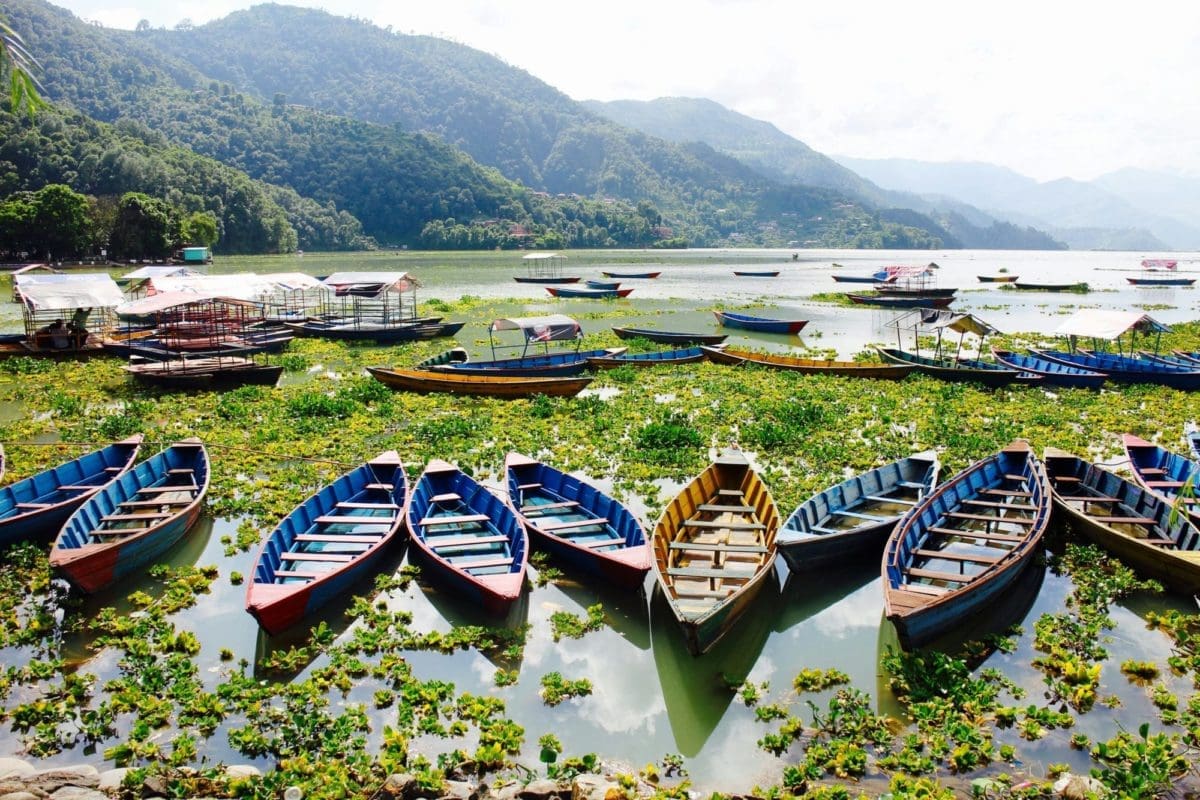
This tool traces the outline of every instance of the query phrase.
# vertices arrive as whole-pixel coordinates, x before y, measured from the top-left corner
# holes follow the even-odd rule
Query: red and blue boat
[[[798,334],[808,324],[808,320],[789,320],[761,317],[733,312],[723,311],[718,311],[713,312],[721,326],[765,333]]]
[[[208,455],[200,439],[191,438],[174,444],[132,468],[93,495],[68,518],[58,535],[50,554],[50,567],[82,592],[94,593],[154,562],[185,536],[198,520],[210,480]]]
[[[610,299],[627,297],[634,290],[631,288],[614,288],[610,289],[600,288],[580,288],[545,286],[546,291],[554,297],[569,298]]]
[[[1123,383],[1145,383],[1162,385],[1182,390],[1200,389],[1200,365],[1194,368],[1108,353],[1069,351],[1050,351],[1031,349],[1031,353],[1041,358],[1070,366],[1075,366],[1105,373],[1111,381]]]
[[[1163,498],[1169,503],[1181,503],[1194,525],[1200,526],[1200,497],[1200,461],[1195,461],[1131,434],[1123,434],[1122,442],[1136,481],[1145,489]]]
[[[428,462],[423,474],[410,492],[405,514],[411,538],[410,553],[425,566],[432,578],[490,614],[505,615],[522,593],[528,558],[528,550],[525,529],[509,505],[458,468],[440,459]]]
[[[398,539],[403,525],[403,507],[407,497],[408,482],[400,457],[396,451],[387,451],[338,478],[293,509],[266,538],[259,552],[247,590],[245,607],[265,631],[273,635],[304,619],[377,569],[388,547]]]
[[[89,498],[128,471],[136,460],[143,437],[136,435],[65,462],[0,489],[0,546],[27,540],[49,541],[56,535],[67,518]]]
[[[603,275],[608,278],[631,279],[653,279],[657,278],[661,275],[661,271],[641,272],[626,272],[602,271]]]
[[[557,559],[581,572],[595,576],[606,584],[630,588],[641,588],[652,565],[652,553],[644,530],[634,515],[621,503],[590,484],[522,454],[510,452],[505,459],[506,485],[510,504],[527,531],[531,545],[548,552]]]

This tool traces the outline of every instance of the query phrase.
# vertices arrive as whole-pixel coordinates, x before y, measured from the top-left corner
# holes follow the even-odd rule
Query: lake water
[[[895,636],[883,615],[878,563],[865,563],[789,582],[780,560],[777,579],[730,637],[707,655],[693,659],[649,578],[643,595],[613,594],[567,580],[532,589],[506,622],[533,626],[515,687],[494,686],[495,664],[473,650],[452,655],[408,653],[416,675],[453,681],[458,690],[503,697],[508,715],[526,727],[527,764],[536,763],[538,736],[554,731],[570,756],[590,752],[629,763],[632,769],[670,753],[681,753],[698,789],[732,791],[777,781],[781,762],[754,744],[770,730],[728,689],[727,680],[769,682],[767,702],[789,695],[792,677],[803,668],[835,668],[848,673],[854,686],[872,693],[881,712],[899,713],[877,666],[879,653]],[[873,341],[890,341],[893,312],[841,307],[809,300],[813,294],[857,289],[831,280],[833,272],[866,273],[887,264],[939,264],[938,285],[961,288],[955,308],[975,312],[1002,330],[1051,332],[1068,312],[1080,307],[1142,308],[1166,323],[1200,318],[1200,289],[1132,289],[1125,280],[1149,254],[1096,253],[799,251],[798,262],[789,251],[600,252],[569,255],[567,273],[599,278],[602,270],[662,269],[661,279],[624,282],[636,288],[628,302],[556,301],[540,288],[511,281],[522,272],[517,254],[390,253],[219,259],[212,271],[300,271],[322,275],[337,270],[406,269],[423,283],[419,297],[453,300],[465,294],[496,299],[496,315],[563,312],[582,316],[587,330],[624,323],[684,330],[718,330],[709,309],[716,303],[764,303],[777,316],[798,315],[810,320],[802,343],[848,356]],[[197,662],[210,689],[219,681],[218,649],[260,655],[300,640],[298,631],[268,638],[242,609],[245,589],[221,577],[198,605],[177,615],[178,626],[195,631],[204,645]],[[1118,727],[1157,717],[1144,690],[1125,691],[1115,665],[1128,658],[1164,662],[1169,651],[1165,636],[1144,630],[1145,601],[1113,608],[1114,630],[1104,689],[1122,694],[1122,708],[1097,708],[1078,719],[1078,729],[1094,737],[1109,737]],[[1061,610],[1070,582],[1040,569],[1032,570],[1026,586],[973,632],[1021,623],[1028,632],[1041,613]],[[238,519],[211,519],[171,555],[176,564],[217,564],[222,575],[252,573],[253,552],[226,557],[219,539],[236,531]],[[393,603],[413,613],[417,630],[448,629],[451,624],[488,622],[437,589],[417,583]],[[1063,731],[1031,744],[1011,730],[998,732],[997,744],[1016,744],[1028,771],[1044,775],[1046,763],[1063,762],[1086,774],[1088,754],[1068,748]],[[1058,283],[1085,280],[1096,290],[1089,294],[1029,294],[978,283],[975,276],[1003,269],[1029,280]],[[594,603],[604,603],[609,625],[578,640],[551,641],[549,617],[556,609],[582,614]],[[592,680],[594,694],[549,709],[539,697],[539,677],[551,671]],[[1038,697],[1042,674],[1030,669],[1032,636],[1026,635],[1018,652],[989,659]],[[244,762],[219,731],[200,746],[210,761]],[[104,677],[114,670],[110,654],[87,655],[80,644],[82,668]],[[88,610],[119,602],[140,584],[132,581],[88,601]],[[731,341],[782,348],[796,344],[794,337],[745,337],[731,331]],[[749,265],[781,270],[779,278],[737,278],[731,270]],[[342,603],[321,615],[339,633],[348,627]],[[18,752],[20,741],[6,728],[0,735],[0,755]],[[1200,255],[1178,255],[1184,274],[1200,275]],[[439,738],[415,743],[432,755],[450,746]],[[487,335],[476,329],[462,339],[478,352]],[[372,710],[375,742],[390,713]],[[370,702],[371,686],[354,690],[346,702]],[[1187,694],[1186,680],[1167,675],[1164,679],[1175,692]],[[52,763],[79,762],[79,754],[67,752]],[[392,560],[397,567],[407,558],[401,551]],[[4,309],[11,323],[16,307]],[[812,698],[822,706],[828,694]]]

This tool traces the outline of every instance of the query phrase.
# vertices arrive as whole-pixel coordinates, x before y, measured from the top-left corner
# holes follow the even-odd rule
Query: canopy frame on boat
[[[218,371],[247,363],[244,336],[263,321],[261,304],[251,300],[185,291],[159,293],[123,304],[119,310],[122,316],[153,320],[159,337],[175,339],[180,356],[163,360],[161,369],[164,374],[187,374],[196,372],[197,358],[202,359],[204,371]],[[270,361],[265,351],[250,354],[260,356],[264,364]]]
[[[567,256],[554,252],[536,252],[527,254],[521,258],[526,269],[526,273],[529,278],[542,279],[558,279],[563,277],[563,270]]]
[[[575,352],[579,350],[583,337],[581,325],[575,319],[562,314],[533,317],[498,318],[489,327],[489,338],[493,357],[495,361],[497,350],[522,349],[521,358],[527,356],[531,345],[541,345],[543,352],[549,352],[549,346],[551,342],[575,341]],[[510,331],[519,330],[522,334],[522,341],[514,344],[498,343],[495,334],[500,331]]]
[[[410,273],[403,271],[336,272],[321,280],[320,302],[314,316],[319,320],[354,329],[385,327],[419,323],[417,291],[421,284]]]
[[[896,328],[898,348],[903,349],[902,337],[902,328],[912,328],[915,354],[920,355],[920,339],[922,334],[927,336],[936,333],[936,342],[934,348],[934,358],[950,358],[943,352],[943,336],[946,330],[960,334],[953,359],[954,366],[958,366],[962,351],[965,337],[969,333],[979,339],[978,352],[982,352],[986,336],[1001,334],[1000,330],[980,318],[970,313],[953,311],[946,309],[916,309],[895,319],[890,324]]]
[[[1081,338],[1091,339],[1094,350],[1104,350],[1107,343],[1114,343],[1118,354],[1134,356],[1137,351],[1136,338],[1140,334],[1144,337],[1154,334],[1154,352],[1158,353],[1162,333],[1171,331],[1170,327],[1143,313],[1104,309],[1080,309],[1058,326],[1054,333],[1066,337],[1070,350],[1075,351]],[[1128,333],[1129,350],[1127,354],[1123,351],[1122,338]]]
[[[61,273],[57,274],[26,274],[18,277],[26,340],[33,350],[71,351],[96,348],[100,339],[114,326],[114,309],[125,299],[114,280],[107,273]]]

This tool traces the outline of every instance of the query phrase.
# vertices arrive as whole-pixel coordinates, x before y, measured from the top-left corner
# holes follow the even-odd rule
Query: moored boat
[[[1062,450],[1047,448],[1043,457],[1056,508],[1067,514],[1080,532],[1140,572],[1157,579],[1176,590],[1190,594],[1200,591],[1200,531],[1189,520],[1186,514],[1175,513],[1171,504],[1159,494],[1147,491],[1132,482]]]
[[[581,276],[530,276],[514,276],[515,281],[521,283],[544,285],[567,284],[572,284],[577,283],[581,280]]]
[[[886,617],[895,625],[901,644],[907,649],[919,646],[941,633],[970,619],[1003,594],[1032,563],[1050,518],[1052,500],[1045,469],[1027,442],[1017,440],[999,452],[969,466],[918,503],[896,526],[886,545],[881,565]]]
[[[505,479],[510,504],[527,531],[532,547],[545,550],[572,567],[595,576],[605,583],[630,588],[641,588],[652,564],[651,551],[645,532],[635,517],[623,504],[589,484],[539,461],[511,451],[505,459]]]
[[[1035,356],[1058,363],[1104,372],[1111,381],[1125,383],[1150,383],[1163,385],[1182,390],[1200,389],[1200,366],[1194,369],[1186,367],[1107,353],[1091,353],[1043,350],[1031,348],[1030,352]]]
[[[465,326],[466,322],[443,322],[440,317],[430,317],[394,324],[378,324],[352,320],[311,320],[298,323],[288,322],[284,324],[297,335],[346,341],[372,341],[383,344],[405,341],[416,341],[453,336]]]
[[[554,297],[567,298],[610,299],[627,297],[633,290],[632,288],[616,289],[573,288],[546,286],[546,291]]]
[[[389,369],[377,367],[367,367],[368,372],[376,379],[390,388],[421,393],[446,393],[504,398],[522,398],[540,394],[548,396],[575,396],[592,381],[592,377],[536,377],[466,373],[451,371],[442,372],[424,369]]]
[[[945,308],[952,304],[955,298],[951,296],[934,297],[855,293],[845,293],[847,298],[855,304],[873,306],[884,308],[908,309],[915,308]]]
[[[74,586],[88,593],[96,592],[152,563],[187,534],[199,519],[201,506],[209,486],[209,464],[206,450],[199,439],[188,439],[174,444],[137,465],[93,495],[70,516],[61,529],[50,553],[50,567]]]
[[[407,477],[397,452],[388,451],[343,475],[295,507],[263,541],[247,587],[245,608],[268,633],[275,634],[301,621],[375,569],[389,545],[397,539],[403,523],[402,509],[407,498]]]
[[[779,370],[799,372],[805,374],[826,374],[875,379],[901,379],[916,369],[915,365],[829,360],[807,359],[771,353],[762,353],[736,348],[721,348],[701,347],[709,361],[734,366],[750,363]]]
[[[561,377],[577,375],[587,369],[589,358],[611,357],[620,355],[626,351],[625,347],[610,348],[531,355],[515,358],[480,361],[450,362],[433,365],[429,369],[440,372],[452,372],[460,374],[520,376],[529,377]]]
[[[1090,291],[1090,285],[1086,282],[1062,283],[1035,283],[1016,281],[1012,283],[1017,289],[1022,290],[1053,292],[1065,292],[1086,293]]]
[[[855,563],[865,557],[877,556],[900,518],[931,492],[936,484],[940,464],[934,451],[925,451],[872,469],[819,492],[799,505],[783,524],[777,537],[777,548],[793,573],[839,564]]]
[[[683,629],[688,648],[694,655],[705,652],[732,628],[765,583],[772,580],[776,536],[780,523],[778,511],[767,487],[740,451],[726,450],[667,505],[654,530],[652,540],[658,581],[673,613]]]
[[[867,275],[834,274],[830,277],[836,282],[843,283],[855,283],[874,284],[887,279],[888,275],[887,270],[877,270],[877,271]]]
[[[1167,287],[1192,286],[1197,280],[1193,278],[1173,277],[1126,277],[1127,281],[1131,284],[1136,286]]]
[[[625,353],[609,356],[589,356],[587,360],[590,367],[601,369],[608,369],[622,366],[645,367],[657,366],[669,364],[681,364],[698,362],[706,359],[704,349],[697,347],[690,347],[667,350],[629,354]]]
[[[137,434],[99,450],[93,451],[6,486],[0,488],[0,546],[31,539],[47,541],[55,536],[67,518],[90,497],[127,472],[136,460],[144,436]],[[0,446],[0,476],[4,467],[3,450]]]
[[[1107,379],[1107,374],[1077,366],[1072,366],[1045,359],[1033,354],[1023,354],[1005,350],[1000,350],[993,347],[992,352],[997,362],[1016,370],[1042,375],[1042,384],[1078,388],[1099,388]]]
[[[726,334],[711,334],[688,332],[665,331],[654,329],[612,326],[612,330],[617,337],[624,340],[643,338],[654,342],[680,345],[695,344],[713,345],[723,343],[727,338]]]
[[[255,385],[274,386],[283,372],[283,365],[260,364],[251,359],[237,356],[219,356],[133,363],[123,367],[138,383],[170,390],[203,390]]]
[[[593,279],[588,279],[585,283],[588,289],[615,290],[620,288],[620,281],[608,281]]]
[[[661,275],[661,271],[641,272],[630,272],[602,271],[602,275],[609,278],[630,279],[653,279],[657,278]]]
[[[721,326],[766,333],[797,334],[808,324],[808,320],[791,320],[762,317],[739,313],[718,310],[713,312]]]
[[[781,270],[734,270],[733,275],[741,277],[776,277],[780,274]]]
[[[1001,274],[987,276],[983,275],[977,275],[977,280],[982,283],[1012,283],[1018,281],[1020,276]]]
[[[429,568],[431,576],[452,591],[492,614],[504,615],[522,593],[528,557],[526,533],[516,515],[508,504],[456,467],[440,459],[434,459],[427,464],[423,473],[410,492],[405,512],[412,545],[411,552]]]
[[[942,357],[938,358],[923,356],[896,348],[884,347],[876,347],[878,351],[886,361],[915,367],[919,371],[945,381],[954,382],[974,382],[995,388],[1006,386],[1020,380],[1023,373],[1017,370],[989,362],[956,360]]]
[[[1131,434],[1122,434],[1122,442],[1136,482],[1149,491],[1158,495],[1171,504],[1178,503],[1196,525],[1200,525],[1200,504],[1200,461],[1195,461]]]
[[[1200,426],[1194,421],[1190,421],[1185,426],[1184,440],[1187,444],[1193,460],[1200,464]]]

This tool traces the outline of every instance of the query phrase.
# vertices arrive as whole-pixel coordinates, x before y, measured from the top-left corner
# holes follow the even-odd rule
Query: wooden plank
[[[734,587],[726,587],[720,590],[696,588],[684,585],[676,585],[674,588],[677,596],[682,597],[713,598],[724,598],[734,591]]]
[[[383,510],[398,510],[399,506],[393,503],[380,503],[360,502],[346,501],[335,504],[337,508],[372,510],[380,509]]]
[[[899,481],[896,485],[901,487],[919,490],[926,491],[929,487],[925,484],[917,482],[907,481]]]
[[[151,521],[165,519],[176,515],[173,513],[154,513],[150,514],[118,514],[102,516],[101,522],[125,522],[142,520]]]
[[[484,559],[467,562],[465,561],[451,561],[455,566],[465,570],[480,568],[511,565],[514,560],[512,557],[496,557],[498,558]]]
[[[294,552],[285,552],[280,555],[281,560],[286,561],[314,561],[337,562],[345,563],[354,560],[355,556],[345,554]]]
[[[1059,498],[1066,501],[1101,503],[1118,503],[1122,502],[1118,498],[1095,496],[1066,496],[1064,495]]]
[[[1157,519],[1146,517],[1124,516],[1090,516],[1089,518],[1096,521],[1108,524],[1126,524],[1146,526],[1152,526],[1157,525]]]
[[[124,468],[120,466],[108,466],[104,467],[104,472],[115,473],[120,473]]]
[[[972,581],[972,576],[961,574],[943,572],[918,568],[908,568],[905,573],[910,577],[925,578],[933,580],[940,580],[964,584]]]
[[[721,489],[717,491],[719,497],[743,497],[744,493],[739,489]]]
[[[707,504],[698,505],[698,510],[703,512],[726,513],[749,514],[755,511],[755,506],[741,505]]]
[[[1017,474],[1005,474],[1004,477],[1005,480],[1019,482],[1024,482],[1028,479],[1025,475]]]
[[[274,578],[294,578],[307,579],[311,580],[323,577],[329,573],[302,571],[283,570],[277,569],[274,572]]]
[[[194,470],[190,468],[173,468],[166,471],[168,475],[190,475],[194,473]]]
[[[839,510],[831,511],[831,515],[841,516],[875,522],[885,522],[891,518],[877,515],[867,514],[849,511]]]
[[[769,552],[767,546],[718,543],[682,542],[674,541],[669,543],[669,548],[673,550],[711,552],[721,552],[763,554]]]
[[[1163,475],[1167,474],[1165,469],[1154,467],[1144,467],[1140,469],[1140,473],[1147,475]]]
[[[170,500],[156,499],[154,500],[125,501],[118,504],[118,507],[141,508],[155,508],[165,506],[180,506],[189,504],[191,499]]]
[[[1055,479],[1056,482],[1069,483],[1080,483],[1080,478],[1073,476],[1068,476],[1064,475],[1062,476],[1057,476]]]
[[[374,483],[369,483],[364,486],[364,489],[371,490],[380,490],[391,491],[396,487],[392,484],[376,482]]]
[[[1032,493],[1028,491],[1016,490],[990,489],[984,489],[979,493],[995,496],[1024,497],[1032,497]]]
[[[419,521],[419,526],[427,526],[478,523],[487,521],[489,517],[483,514],[469,514],[465,515],[451,515],[427,517]]]
[[[137,494],[153,494],[175,492],[184,492],[193,493],[198,488],[193,484],[188,484],[184,485],[144,487],[137,490]]]
[[[913,506],[917,505],[917,501],[910,500],[894,497],[875,495],[866,495],[867,499],[879,502],[893,503]]]
[[[590,549],[596,549],[608,546],[623,546],[625,542],[624,538],[614,537],[606,537],[597,540],[582,542],[573,542],[579,546]]]
[[[525,484],[518,484],[518,491],[525,491],[534,489],[538,489],[542,488],[542,483],[529,483]]]
[[[503,535],[491,535],[489,536],[442,536],[426,537],[426,543],[433,549],[495,544],[508,541],[510,537]]]
[[[523,505],[520,509],[522,513],[527,513],[537,511],[554,510],[575,507],[579,505],[576,501],[561,501],[541,504]]]
[[[22,509],[33,510],[47,508],[51,507],[53,504],[48,503],[28,502],[19,502],[14,505],[18,509]]]
[[[926,584],[912,583],[904,584],[903,592],[914,592],[919,594],[939,596],[947,593],[951,590],[946,587],[935,586]],[[920,604],[924,605],[927,601],[922,597]]]
[[[1035,524],[1036,520],[1027,518],[1009,517],[1003,517],[962,512],[947,512],[946,516],[954,519],[958,519],[987,522],[1004,523],[1008,523],[1031,526]]]
[[[295,542],[332,543],[369,544],[375,544],[382,540],[383,533],[375,535],[361,535],[339,534],[318,535],[312,534],[300,534],[295,537]]]
[[[1145,485],[1149,488],[1181,488],[1185,482],[1172,480],[1165,480],[1163,481],[1144,481]]]
[[[749,580],[755,576],[756,572],[737,572],[722,568],[677,567],[667,568],[667,575],[675,577],[714,578],[740,580]]]
[[[1006,509],[1028,511],[1036,511],[1037,507],[1033,505],[1027,504],[988,501],[972,499],[968,499],[962,504],[980,507]]]
[[[378,525],[385,525],[390,526],[394,524],[395,520],[391,518],[386,518],[346,515],[328,515],[317,517],[314,521],[315,524]]]
[[[723,522],[711,520],[687,520],[682,523],[683,527],[705,528],[709,529],[742,530],[762,530],[766,528],[762,523],[754,522]]]
[[[542,522],[537,520],[534,524],[539,530],[556,532],[562,530],[587,527],[605,527],[608,523],[607,518],[591,518],[591,519],[568,521],[550,521]]]
[[[971,555],[967,555],[949,552],[944,550],[936,550],[918,549],[913,551],[913,555],[931,558],[942,559],[967,563],[993,564],[1001,560],[1002,557]]]
[[[456,493],[445,493],[443,494],[435,495],[429,499],[431,503],[438,504],[461,501],[463,499]],[[389,489],[392,487],[385,484]]]
[[[66,491],[89,490],[100,488],[100,485],[93,484],[89,485],[85,484],[65,484],[57,487],[60,490]]]
[[[964,538],[970,538],[989,541],[1019,543],[1025,540],[1026,537],[978,531],[930,526],[927,530],[932,533],[948,536],[952,536]]]

